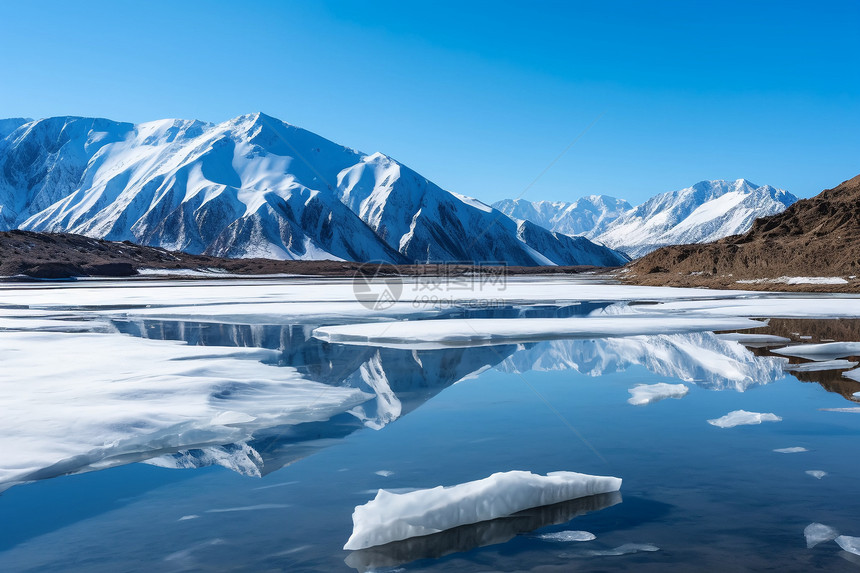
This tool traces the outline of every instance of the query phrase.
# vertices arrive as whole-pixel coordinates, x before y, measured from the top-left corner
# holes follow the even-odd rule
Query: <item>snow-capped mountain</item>
[[[513,218],[526,220],[556,232],[577,236],[592,236],[601,233],[611,222],[632,208],[627,201],[604,195],[589,195],[571,203],[562,201],[543,201],[531,202],[525,199],[505,200],[493,203],[493,207]]]
[[[587,196],[573,203],[543,201],[531,202],[521,199],[496,202],[493,206],[512,217],[528,220],[553,231],[585,237],[595,242],[624,252],[634,258],[640,257],[662,246],[680,244],[708,242],[747,231],[756,218],[779,213],[798,200],[794,195],[768,185],[758,186],[744,179],[731,182],[722,180],[703,181],[685,189],[656,195],[641,205],[633,208],[625,201],[606,196]]]
[[[722,180],[703,181],[682,190],[659,194],[613,221],[605,231],[593,237],[599,243],[620,249],[636,259],[662,246],[670,245],[708,242],[747,231],[755,219],[781,212],[798,200],[794,195],[768,185],[758,186],[744,179],[731,182]]]
[[[71,232],[101,238],[219,256],[405,262],[485,261],[519,265],[576,264],[615,265],[627,262],[621,253],[533,226],[523,229],[523,224],[474,199],[443,190],[409,168],[380,153],[367,155],[257,112],[214,125],[193,120],[163,120],[135,125],[97,118],[59,117],[33,121],[22,119],[0,120],[0,230],[17,228],[50,232]]]

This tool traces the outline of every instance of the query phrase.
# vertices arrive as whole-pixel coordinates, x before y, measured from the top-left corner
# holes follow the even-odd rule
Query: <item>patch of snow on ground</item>
[[[679,384],[658,383],[649,385],[641,384],[627,391],[633,396],[627,400],[629,404],[636,405],[643,405],[669,398],[674,398],[678,399],[684,396],[689,392],[689,388],[683,384]]]
[[[722,428],[729,428],[741,425],[756,425],[765,422],[780,422],[782,418],[772,413],[764,413],[750,412],[743,410],[736,410],[716,419],[707,420],[709,424]]]
[[[847,280],[841,277],[793,277],[784,276],[776,278],[746,279],[734,281],[738,284],[786,284],[791,285],[808,284],[827,285],[848,284]]]
[[[498,472],[483,479],[447,487],[442,486],[399,494],[380,489],[374,499],[363,505],[357,506],[353,514],[353,532],[343,549],[358,550],[414,537],[432,534],[456,527],[508,516],[523,510],[593,495],[618,491],[623,480],[615,477],[598,476],[562,471],[548,473],[545,477],[525,471]]]

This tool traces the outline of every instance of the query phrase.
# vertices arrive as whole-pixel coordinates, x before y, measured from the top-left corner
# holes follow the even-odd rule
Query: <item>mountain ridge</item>
[[[510,215],[531,220],[552,230],[569,229],[597,243],[625,252],[633,258],[638,258],[664,245],[707,242],[746,231],[757,217],[776,214],[798,200],[786,191],[767,185],[759,186],[745,179],[731,180],[704,180],[684,189],[661,193],[633,208],[624,201],[606,196],[586,196],[572,203],[541,201],[532,203],[524,200],[507,200],[494,203],[496,207]]]
[[[134,124],[105,119],[68,116],[31,121],[10,120],[13,130],[0,140],[0,229],[22,229],[44,232],[66,232],[193,253],[239,258],[377,261],[398,264],[413,262],[495,262],[514,265],[619,265],[628,261],[622,254],[599,246],[569,240],[542,229],[532,229],[524,240],[518,222],[470,197],[446,191],[384,153],[364,154],[259,112],[215,124],[193,120],[171,119]]]

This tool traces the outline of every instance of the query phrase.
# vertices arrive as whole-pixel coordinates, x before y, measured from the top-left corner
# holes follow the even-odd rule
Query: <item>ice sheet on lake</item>
[[[762,318],[860,318],[860,298],[836,296],[828,297],[818,297],[770,294],[766,295],[716,300],[685,300],[665,301],[652,305],[638,305],[626,307],[625,311],[634,314],[652,314],[660,313],[710,316]]]
[[[579,531],[570,530],[566,531],[556,532],[537,535],[536,537],[542,540],[556,542],[585,542],[594,540],[597,538],[594,534],[587,531]]]
[[[616,477],[596,476],[572,472],[552,472],[543,477],[523,470],[496,473],[483,479],[447,487],[442,486],[400,494],[396,494],[380,489],[374,499],[367,503],[356,507],[353,516],[353,532],[343,549],[356,550],[381,545],[418,536],[430,535],[459,526],[481,522],[511,515],[526,509],[619,490],[622,480]]]
[[[722,428],[731,428],[740,425],[755,425],[764,422],[780,422],[782,418],[772,413],[763,413],[751,412],[743,410],[735,410],[719,418],[707,420],[709,424]]]
[[[804,530],[804,534],[808,548],[812,548],[821,543],[833,540],[839,535],[839,532],[835,529],[829,526],[815,522],[808,525]]]
[[[807,448],[797,446],[795,447],[791,447],[775,449],[773,450],[774,452],[787,454],[792,453],[797,453],[808,452]]]
[[[858,366],[858,362],[854,361],[842,360],[828,360],[817,362],[813,362],[798,364],[786,364],[785,370],[795,372],[812,372],[834,370],[846,370]]]
[[[828,475],[827,472],[820,470],[806,470],[805,473],[819,480]]]
[[[332,343],[379,346],[397,348],[442,348],[454,346],[472,346],[546,340],[556,338],[583,338],[620,337],[653,334],[663,334],[763,327],[763,323],[741,318],[716,318],[712,319],[669,317],[633,317],[628,314],[615,317],[496,319],[460,319],[381,322],[366,324],[352,324],[317,328],[313,332],[314,337]]]
[[[772,350],[772,352],[782,355],[803,358],[818,361],[830,361],[836,359],[860,355],[860,342],[828,342],[830,343],[812,344],[802,344],[790,346]]]
[[[117,334],[94,333],[0,332],[0,355],[4,356],[0,379],[0,403],[4,404],[4,414],[0,419],[0,490],[19,482],[145,460],[192,447],[205,448],[246,440],[256,429],[325,420],[369,400],[373,396],[353,388],[334,387],[304,379],[294,369],[263,364],[278,360],[278,353],[270,350],[191,346],[182,343],[139,339]]]
[[[689,392],[689,388],[683,384],[658,383],[649,385],[641,384],[627,391],[633,396],[627,400],[631,405],[643,405],[669,398],[680,398],[684,396]]]
[[[840,546],[843,550],[856,555],[860,555],[860,537],[853,537],[842,535],[835,538],[836,543]]]

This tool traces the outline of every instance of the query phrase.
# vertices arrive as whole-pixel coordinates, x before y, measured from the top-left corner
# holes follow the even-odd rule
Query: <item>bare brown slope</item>
[[[769,290],[860,291],[860,281],[847,277],[860,275],[860,175],[809,199],[800,200],[780,214],[757,219],[748,233],[725,238],[713,243],[664,247],[630,264],[625,279],[640,284],[656,284],[680,286],[739,287],[736,280],[803,276],[842,277],[850,280],[848,285],[799,285],[795,287],[773,283],[743,286]]]
[[[264,259],[229,259],[207,256],[201,256],[136,245],[129,242],[111,242],[67,233],[41,233],[14,230],[0,233],[0,277],[21,276],[44,279],[95,276],[121,277],[136,276],[138,269],[177,269],[214,270],[241,275],[287,274],[323,276],[353,276],[357,273],[364,274],[450,276],[479,273],[486,274],[536,274],[575,273],[608,269],[588,266],[554,267],[495,267],[445,264],[405,265],[378,265],[336,261],[288,261]]]

